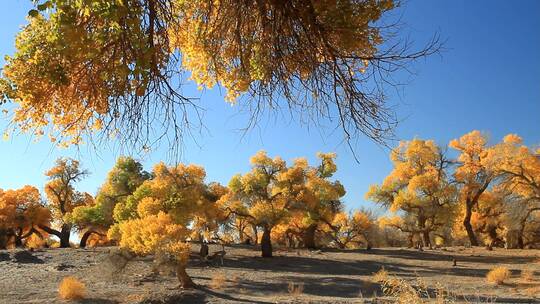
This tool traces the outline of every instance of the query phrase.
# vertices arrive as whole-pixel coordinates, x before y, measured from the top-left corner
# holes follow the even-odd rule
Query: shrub
[[[225,275],[224,274],[220,272],[213,275],[213,276],[210,283],[211,288],[217,290],[223,289],[225,287],[226,279]]]
[[[86,289],[84,284],[77,279],[73,277],[65,277],[62,281],[59,286],[59,298],[66,300],[76,300],[85,298]]]
[[[504,284],[505,280],[507,280],[510,276],[510,272],[507,267],[502,266],[494,267],[491,271],[490,270],[486,276],[487,282],[499,285]]]
[[[289,282],[288,287],[288,293],[291,295],[296,297],[301,295],[302,294],[304,289],[304,285],[303,283],[299,283],[297,284],[293,282]]]
[[[521,271],[521,278],[525,281],[534,281],[534,272],[532,270],[528,269],[525,269]]]
[[[389,275],[387,271],[383,267],[377,272],[373,274],[373,281],[377,283],[383,283],[389,279]]]

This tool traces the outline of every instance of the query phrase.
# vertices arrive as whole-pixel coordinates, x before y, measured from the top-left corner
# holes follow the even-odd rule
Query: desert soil
[[[31,252],[19,249],[0,251],[0,303],[65,303],[57,298],[59,282],[66,276],[75,276],[85,283],[87,289],[86,296],[80,303],[292,303],[391,303],[396,300],[382,296],[381,286],[373,282],[372,274],[383,268],[391,274],[413,282],[421,282],[434,290],[440,285],[452,292],[456,300],[462,302],[540,303],[540,250],[514,250],[496,249],[490,252],[483,248],[451,248],[420,251],[412,249],[394,248],[343,251],[333,250],[312,251],[296,249],[275,250],[275,258],[261,258],[255,248],[247,246],[230,246],[225,248],[224,265],[201,265],[193,255],[187,271],[199,288],[193,291],[180,291],[174,275],[163,273],[158,275],[153,272],[152,257],[138,258],[129,262],[123,270],[119,270],[110,253],[118,250],[113,247],[82,249],[44,249]],[[495,266],[507,266],[513,274],[506,284],[498,286],[486,283],[485,278],[487,272]],[[522,270],[534,271],[534,280],[526,280],[521,277]],[[288,291],[291,284],[302,286],[297,294]],[[221,250],[218,246],[210,245],[210,253]],[[453,266],[453,259],[457,260],[457,266]]]

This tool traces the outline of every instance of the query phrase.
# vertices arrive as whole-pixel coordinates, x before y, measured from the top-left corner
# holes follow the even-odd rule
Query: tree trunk
[[[271,229],[266,226],[264,228],[262,237],[261,242],[261,249],[262,257],[272,257],[272,247],[270,233],[271,235]]]
[[[524,234],[520,233],[517,238],[517,245],[518,249],[524,249],[524,244],[523,235]]]
[[[463,224],[466,230],[471,246],[478,246],[478,241],[475,234],[471,224],[472,210],[472,205],[473,204],[468,201],[466,203],[466,212],[465,216],[463,220]]]
[[[412,248],[416,247],[414,245],[414,235],[413,233],[409,233],[408,238],[408,248]]]
[[[15,247],[20,248],[21,248],[25,245],[23,245],[23,240],[22,231],[23,230],[19,229],[19,232],[14,234],[15,246]]]
[[[7,230],[1,229],[0,230],[0,250],[5,249],[7,249],[7,247],[9,240],[9,234]]]
[[[60,236],[60,248],[68,248],[70,247],[70,243],[71,225],[67,224],[63,224],[61,229]]]
[[[81,238],[80,245],[79,247],[82,248],[86,248],[88,240],[91,235],[96,233],[97,235],[97,232],[92,230],[89,230],[85,232]],[[69,244],[69,239],[68,242]]]
[[[180,283],[180,287],[186,289],[191,289],[196,287],[196,285],[189,276],[186,271],[186,265],[182,263],[178,263],[176,271],[177,279],[178,279]]]
[[[254,236],[254,243],[252,244],[257,245],[258,243],[258,230],[256,225],[252,225],[252,228]]]
[[[204,240],[202,235],[199,235],[200,248],[199,252],[200,258],[205,258],[208,256],[209,252],[209,248],[207,244]]]
[[[423,241],[424,247],[429,247],[427,248],[432,249],[432,245],[430,239],[430,235],[429,231],[425,230],[424,230],[422,234]]]
[[[304,231],[303,236],[303,242],[305,247],[309,249],[316,249],[317,247],[315,241],[315,235],[317,227],[317,225],[316,224],[312,224]]]
[[[242,228],[243,227],[239,227],[238,234],[239,232],[239,239],[240,243],[244,243],[247,241],[247,237],[246,239],[245,234]]]

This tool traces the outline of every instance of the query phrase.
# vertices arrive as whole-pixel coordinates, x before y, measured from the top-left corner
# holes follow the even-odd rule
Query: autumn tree
[[[97,193],[94,205],[85,205],[74,208],[70,218],[72,223],[79,227],[79,230],[84,232],[81,237],[80,247],[86,247],[87,240],[94,234],[103,237],[110,226],[114,225],[113,210],[118,203],[124,203],[131,194],[146,180],[150,178],[150,174],[144,170],[141,164],[132,158],[123,156],[118,158],[117,162],[108,174],[106,180]]]
[[[323,226],[330,224],[337,213],[341,212],[342,206],[340,199],[345,195],[345,189],[339,181],[330,180],[338,169],[335,163],[336,153],[318,153],[317,157],[320,163],[315,166],[310,166],[305,158],[299,158],[295,160],[293,164],[282,171],[277,177],[280,182],[281,192],[283,196],[288,198],[292,202],[289,206],[289,218],[287,222],[289,227],[289,231],[297,234],[301,241],[302,246],[312,249],[317,247],[316,239],[317,231],[322,230]]]
[[[395,227],[405,232],[420,235],[424,246],[432,246],[430,233],[448,224],[453,212],[453,204],[455,197],[455,188],[451,184],[448,178],[447,170],[449,163],[441,149],[431,140],[414,139],[410,141],[404,141],[392,151],[391,157],[394,167],[393,171],[387,176],[381,185],[373,185],[366,194],[366,198],[388,208],[393,212],[402,212],[404,216],[391,218],[381,222]]]
[[[19,247],[23,245],[23,240],[35,234],[43,238],[41,229],[37,226],[48,226],[51,219],[51,215],[48,209],[44,206],[38,189],[32,186],[27,185],[20,189],[14,190],[8,190],[4,191],[0,189],[0,249],[5,249],[10,239],[12,239],[15,246]]]
[[[330,225],[330,234],[334,243],[337,247],[342,249],[347,248],[357,248],[363,244],[369,249],[373,246],[373,242],[372,237],[376,228],[375,223],[375,218],[371,212],[364,210],[357,210],[351,213],[340,212],[335,215]]]
[[[470,242],[472,246],[478,246],[479,243],[471,223],[471,219],[474,209],[477,205],[483,193],[494,183],[497,176],[497,172],[493,166],[494,149],[487,144],[487,137],[479,131],[476,130],[462,136],[461,138],[452,140],[448,145],[459,152],[457,160],[458,165],[454,173],[454,178],[460,185],[460,201],[464,208],[463,225],[467,233]]]
[[[201,166],[180,164],[171,168],[162,163],[155,166],[152,172],[152,178],[145,181],[125,200],[116,204],[113,214],[116,224],[111,227],[108,234],[111,238],[119,241],[119,245],[141,255],[153,254],[160,255],[165,254],[171,256],[177,263],[177,276],[183,288],[195,287],[186,270],[190,246],[186,241],[190,238],[204,234],[210,234],[213,230],[218,229],[221,212],[216,203],[226,190],[223,186],[213,183],[205,184],[206,173]]]
[[[278,175],[286,170],[286,162],[279,157],[271,158],[264,151],[260,151],[249,160],[252,166],[251,171],[243,175],[239,174],[234,176],[229,183],[230,192],[220,200],[221,205],[224,210],[242,217],[249,218],[258,226],[262,228],[263,232],[261,240],[261,252],[263,257],[272,257],[272,250],[271,235],[272,229],[282,221],[289,212],[288,208],[290,201],[281,190],[280,184],[278,180]]]
[[[387,102],[385,91],[399,71],[406,71],[411,62],[438,51],[440,45],[436,38],[418,51],[412,51],[412,44],[396,35],[399,25],[388,22],[387,15],[398,5],[391,0],[347,1],[272,1],[264,0],[250,1],[112,0],[93,1],[41,0],[33,1],[37,7],[29,12],[29,22],[17,35],[14,55],[7,57],[0,82],[0,97],[5,102],[14,102],[13,127],[39,135],[46,133],[61,145],[80,144],[86,134],[99,133],[143,146],[151,145],[156,125],[163,126],[163,136],[171,126],[174,132],[173,141],[179,140],[190,125],[193,115],[198,118],[199,107],[195,100],[182,95],[178,80],[187,72],[200,87],[223,86],[227,92],[226,99],[233,103],[242,100],[252,111],[252,123],[266,109],[273,110],[282,106],[316,118],[333,120],[334,113],[347,140],[361,132],[379,143],[389,137],[396,120]]]
[[[60,158],[56,161],[56,165],[45,173],[49,180],[45,187],[45,193],[48,201],[48,205],[51,210],[54,223],[60,229],[55,229],[51,227],[41,225],[39,227],[48,233],[59,238],[61,248],[66,248],[70,247],[70,235],[72,231],[73,225],[69,218],[76,207],[90,205],[94,205],[94,200],[92,196],[85,192],[80,192],[75,190],[75,184],[89,174],[88,171],[81,169],[78,161],[73,159],[65,158]]]
[[[506,227],[507,218],[506,217],[508,207],[506,203],[509,198],[507,194],[501,189],[497,190],[489,190],[484,192],[481,196],[471,218],[471,224],[474,231],[486,235],[487,239],[486,244],[488,249],[492,249],[493,246],[497,246],[501,247],[504,243],[502,234]]]
[[[527,222],[535,219],[534,214],[540,211],[540,156],[540,150],[536,151],[524,145],[522,138],[515,134],[510,134],[505,136],[502,142],[494,146],[490,154],[490,167],[500,175],[500,186],[505,188],[509,192],[516,196],[514,200],[511,217],[517,227],[517,247],[521,248],[525,247],[523,237]]]

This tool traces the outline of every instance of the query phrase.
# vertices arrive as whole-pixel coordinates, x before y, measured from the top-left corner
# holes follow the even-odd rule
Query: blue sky
[[[399,117],[403,120],[396,131],[399,139],[410,139],[414,137],[434,139],[444,146],[450,140],[475,129],[486,132],[493,141],[499,141],[506,133],[519,133],[530,146],[540,144],[540,1],[454,1],[410,0],[400,11],[405,28],[404,33],[417,42],[424,42],[437,31],[446,41],[446,51],[440,56],[434,56],[415,64],[416,75],[398,96],[392,96],[391,103],[397,105]],[[279,155],[288,160],[304,155],[313,162],[317,151],[335,151],[338,155],[338,178],[348,190],[345,201],[349,208],[368,207],[372,205],[363,199],[369,185],[380,182],[391,171],[388,150],[362,138],[355,147],[360,163],[356,163],[347,146],[342,143],[341,133],[333,132],[330,123],[327,129],[309,129],[297,123],[282,119],[264,121],[245,136],[237,130],[247,123],[244,115],[238,115],[237,109],[225,103],[219,90],[201,92],[202,103],[207,109],[204,119],[206,131],[195,135],[196,141],[186,140],[181,161],[203,165],[206,169],[209,181],[227,183],[231,175],[249,170],[249,157],[263,148],[271,155]],[[45,139],[35,143],[29,136],[16,136],[6,141],[0,141],[0,188],[17,188],[29,183],[41,189],[46,182],[43,172],[53,165],[58,156],[77,157],[92,174],[78,185],[80,189],[94,194],[121,152],[106,146],[95,150],[87,146],[76,149],[57,149]],[[15,34],[25,21],[26,12],[30,9],[29,0],[13,0],[4,2],[0,14],[0,55],[12,54]],[[148,171],[158,161],[167,159],[166,145],[164,145],[141,158]],[[7,121],[3,117],[0,126],[2,130],[7,126]]]

